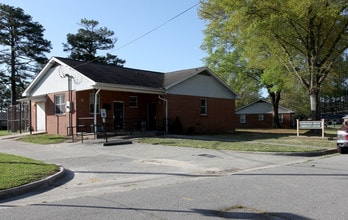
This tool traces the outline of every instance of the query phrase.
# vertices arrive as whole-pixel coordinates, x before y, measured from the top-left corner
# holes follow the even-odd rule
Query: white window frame
[[[246,122],[246,115],[244,114],[240,114],[240,122],[241,124],[245,124]]]
[[[129,96],[129,108],[138,108],[138,96]]]
[[[205,98],[201,98],[200,101],[200,115],[202,116],[206,116],[207,114],[207,99]],[[203,104],[202,102],[203,100]]]
[[[284,119],[284,115],[282,114],[278,114],[279,123],[283,123]]]
[[[259,121],[263,121],[264,119],[264,114],[258,114],[258,119]]]
[[[58,95],[54,95],[55,114],[56,115],[64,115],[66,111],[66,107],[65,94],[56,94]]]
[[[94,99],[95,93],[90,93],[89,96],[89,112],[90,114],[94,114]],[[100,96],[101,95],[97,94],[97,114],[100,114]]]

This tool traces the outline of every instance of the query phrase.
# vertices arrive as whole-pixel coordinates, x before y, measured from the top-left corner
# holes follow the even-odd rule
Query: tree
[[[283,73],[285,68],[280,66],[278,61],[271,56],[268,48],[263,45],[253,44],[251,41],[250,44],[246,44],[232,33],[230,34],[228,27],[221,19],[226,16],[217,7],[209,5],[200,11],[201,17],[211,22],[207,25],[207,29],[204,31],[205,35],[204,43],[202,45],[202,49],[207,51],[208,55],[205,59],[206,65],[215,71],[223,80],[227,81],[229,85],[242,95],[244,105],[256,100],[260,98],[260,89],[265,88],[267,89],[273,110],[273,127],[278,128],[280,127],[278,112],[281,91],[284,84],[280,74]],[[258,53],[254,52],[258,49]],[[248,51],[247,47],[251,48]]]
[[[259,92],[261,88],[257,80],[249,77],[245,74],[246,70],[246,63],[241,59],[239,51],[235,50],[228,52],[225,47],[221,47],[221,49],[214,50],[214,52],[210,51],[211,47],[207,45],[212,42],[206,41],[204,42],[207,43],[202,45],[202,48],[208,51],[208,56],[204,58],[205,63],[207,67],[213,71],[218,77],[226,83],[238,93],[242,98],[235,103],[237,108],[258,100],[260,96]]]
[[[32,17],[24,13],[22,9],[3,4],[0,4],[0,44],[1,48],[0,53],[0,63],[2,67],[6,67],[3,73],[5,77],[1,79],[2,85],[11,86],[11,103],[15,105],[19,93],[24,90],[29,81],[33,76],[42,65],[48,61],[44,53],[50,52],[51,47],[51,43],[43,38],[43,33],[45,29],[39,23],[32,21]]]
[[[80,28],[76,34],[67,34],[67,43],[63,43],[64,52],[70,52],[69,58],[82,61],[91,61],[100,63],[111,64],[122,66],[125,62],[125,60],[120,59],[115,55],[108,53],[104,56],[97,56],[98,50],[108,50],[113,48],[117,40],[116,38],[112,38],[114,32],[110,30],[105,27],[98,28],[99,22],[94,20],[81,19],[81,23],[80,25],[84,28]]]
[[[235,42],[245,45],[245,50],[252,52],[253,48],[247,45],[257,44],[257,48],[266,47],[271,56],[278,60],[287,70],[292,75],[304,86],[308,93],[310,101],[311,111],[311,115],[314,120],[320,118],[319,101],[321,86],[325,80],[332,72],[332,67],[337,60],[342,56],[348,47],[348,37],[347,33],[348,21],[347,0],[338,1],[324,0],[267,0],[263,1],[253,0],[248,1],[242,0],[201,0],[201,16],[205,16],[210,17],[213,25],[208,26],[225,26],[222,36],[232,35]],[[255,50],[254,58],[260,56],[260,50]]]
[[[321,108],[321,112],[326,114],[326,116],[336,114],[343,115],[348,113],[348,105],[347,107],[348,99],[348,59],[348,55],[335,62],[332,68],[332,74],[329,75],[327,80],[322,84],[322,90],[320,98]]]

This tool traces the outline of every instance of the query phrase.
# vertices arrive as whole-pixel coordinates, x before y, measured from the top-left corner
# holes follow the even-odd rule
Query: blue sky
[[[46,39],[51,41],[53,48],[48,56],[49,58],[53,56],[67,57],[69,54],[63,51],[62,43],[66,43],[66,35],[69,33],[75,34],[81,26],[78,24],[82,18],[92,19],[98,21],[100,27],[106,27],[115,32],[115,36],[118,40],[115,45],[114,49],[107,52],[118,55],[119,58],[126,60],[126,67],[165,72],[197,67],[204,66],[202,59],[207,55],[199,48],[203,41],[204,36],[202,32],[205,28],[204,21],[199,18],[197,12],[199,6],[195,7],[142,38],[124,47],[124,45],[155,28],[199,2],[199,0],[101,0],[97,1],[87,0],[62,0],[58,1],[40,0],[2,0],[1,2],[15,7],[19,7],[23,9],[25,13],[31,15],[34,21],[39,22],[46,29],[44,33]]]

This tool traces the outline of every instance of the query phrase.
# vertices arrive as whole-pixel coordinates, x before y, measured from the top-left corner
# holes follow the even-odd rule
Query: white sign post
[[[297,118],[297,136],[299,136],[299,130],[302,129],[310,129],[308,130],[317,129],[321,129],[322,131],[322,136],[324,139],[325,129],[324,119],[323,119],[320,121],[299,121]]]

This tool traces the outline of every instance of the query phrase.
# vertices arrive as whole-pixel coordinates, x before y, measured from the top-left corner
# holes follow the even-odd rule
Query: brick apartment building
[[[173,132],[179,129],[183,132],[208,133],[235,131],[235,100],[239,96],[232,89],[218,78],[208,69],[204,67],[189,69],[166,73],[149,71],[88,62],[75,61],[70,59],[53,57],[46,65],[23,93],[24,98],[30,101],[31,109],[31,126],[34,131],[42,131],[52,134],[68,134],[68,128],[76,129],[80,127],[89,128],[92,133],[104,122],[112,130],[116,130],[139,126],[145,130],[159,130]]]

